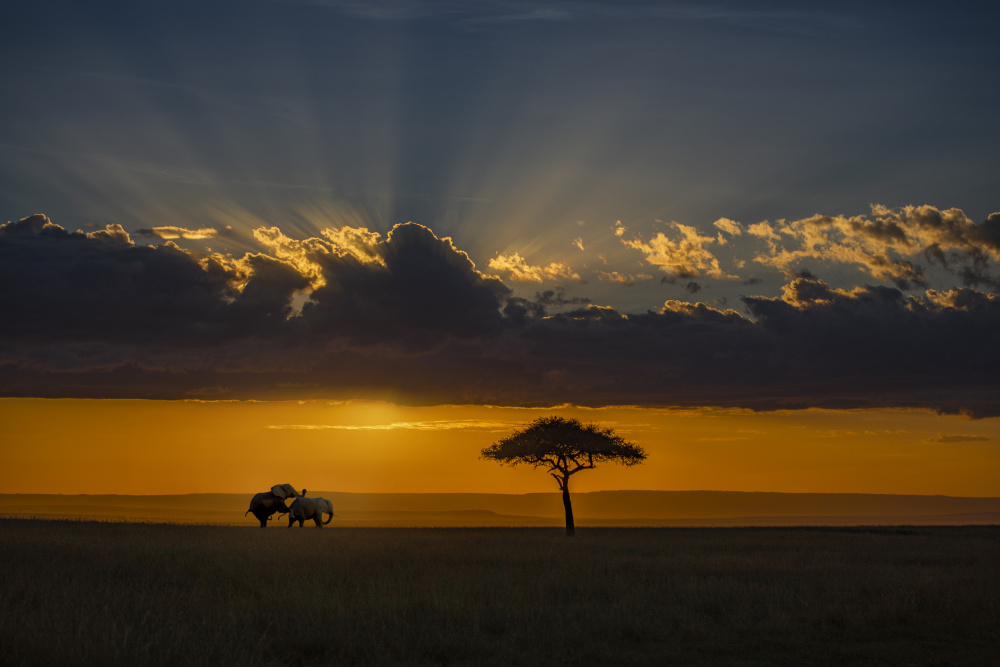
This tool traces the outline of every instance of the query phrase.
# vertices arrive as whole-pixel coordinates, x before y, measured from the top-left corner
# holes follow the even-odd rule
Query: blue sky
[[[978,221],[996,209],[998,58],[991,39],[997,13],[953,3],[909,6],[852,4],[802,7],[799,3],[213,2],[39,3],[4,10],[0,214],[8,220],[40,212],[72,226],[89,220],[129,225],[198,224],[206,203],[231,201],[270,218],[298,203],[338,201],[364,210],[381,229],[413,219],[484,253],[512,248],[542,227],[559,229],[576,223],[650,225],[657,219],[704,227],[722,216],[750,224],[765,219],[866,213],[870,204],[956,206]]]

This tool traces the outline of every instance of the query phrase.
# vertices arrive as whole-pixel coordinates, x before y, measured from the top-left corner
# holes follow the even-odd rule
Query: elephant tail
[[[244,516],[245,516],[250,513],[250,512],[252,508],[250,509],[249,509],[245,512]]]

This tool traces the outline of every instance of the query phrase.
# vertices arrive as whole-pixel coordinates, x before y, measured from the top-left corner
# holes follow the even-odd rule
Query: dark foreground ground
[[[313,664],[596,665],[991,665],[1000,653],[1000,527],[582,529],[570,540],[557,529],[379,529],[253,528],[57,521],[0,520],[0,665],[68,665],[287,665]]]

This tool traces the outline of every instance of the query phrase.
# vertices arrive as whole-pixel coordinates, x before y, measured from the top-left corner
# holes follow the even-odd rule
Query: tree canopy
[[[523,429],[519,430],[483,449],[481,454],[482,458],[513,466],[521,464],[547,468],[548,473],[556,480],[562,493],[566,515],[566,529],[568,535],[574,535],[575,529],[569,493],[569,477],[582,470],[595,468],[598,463],[611,461],[626,466],[637,465],[645,460],[646,454],[642,447],[626,441],[609,428],[603,428],[595,424],[582,424],[578,419],[567,419],[557,416],[538,418]]]
[[[642,448],[625,440],[609,428],[603,428],[595,424],[582,424],[578,419],[567,419],[557,416],[537,418],[525,428],[513,433],[482,450],[483,458],[496,461],[504,465],[530,464],[534,467],[547,466],[553,471],[560,470],[576,471],[595,467],[597,463],[612,461],[627,466],[639,464],[645,460],[646,454]]]

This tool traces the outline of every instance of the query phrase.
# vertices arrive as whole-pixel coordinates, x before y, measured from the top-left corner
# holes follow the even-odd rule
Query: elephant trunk
[[[332,511],[332,509],[329,513],[329,518],[324,521],[323,524],[324,525],[328,524],[332,519],[334,515]]]

